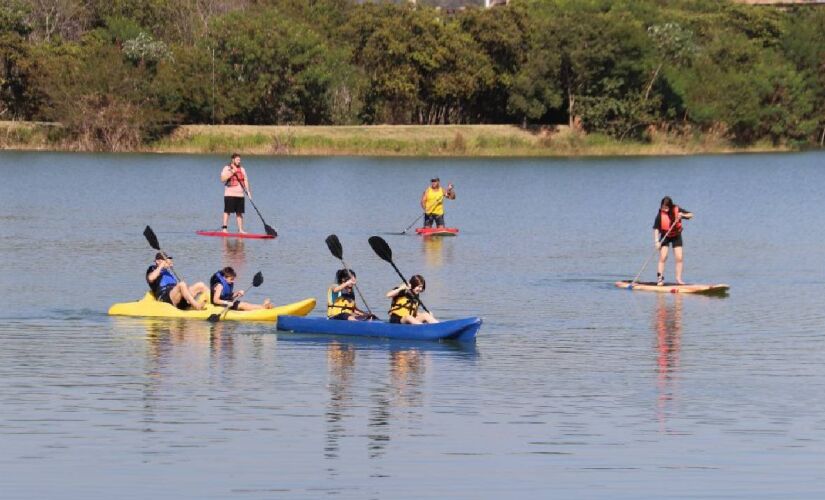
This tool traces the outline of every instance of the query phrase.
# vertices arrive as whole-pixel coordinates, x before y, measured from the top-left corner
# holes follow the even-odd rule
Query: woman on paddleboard
[[[327,295],[327,315],[328,319],[358,321],[377,319],[375,316],[368,313],[357,308],[355,296],[353,288],[356,284],[356,275],[354,271],[350,269],[339,269],[336,273],[336,284],[329,287]]]
[[[683,255],[682,226],[681,219],[692,219],[693,213],[676,205],[668,195],[662,199],[653,227],[654,246],[659,250],[659,257],[657,271],[657,285],[663,286],[665,282],[664,277],[664,271],[668,253],[668,246],[672,246],[675,258],[675,276],[677,284],[682,285]]]
[[[220,177],[225,186],[224,195],[224,210],[222,224],[222,232],[228,232],[228,221],[230,213],[235,213],[238,233],[244,234],[243,223],[243,216],[245,212],[245,192],[251,201],[252,196],[249,179],[245,170],[241,163],[241,159],[239,154],[233,153],[229,164],[223,167]]]
[[[244,294],[244,290],[234,291],[234,285],[236,278],[236,273],[233,268],[228,266],[213,274],[210,280],[210,295],[211,303],[216,306],[225,307],[232,303],[230,309],[235,310],[246,311],[264,309],[271,309],[273,306],[268,298],[264,300],[262,305],[239,301]]]
[[[432,227],[433,223],[439,228],[445,227],[444,218],[444,206],[443,202],[444,198],[455,200],[456,196],[452,184],[448,184],[446,191],[440,186],[440,180],[437,176],[431,179],[431,184],[424,192],[420,202],[424,215],[424,228]]]
[[[390,291],[385,295],[392,300],[389,312],[389,322],[394,323],[409,324],[438,323],[438,321],[431,313],[419,310],[419,295],[424,292],[426,285],[424,278],[420,275],[413,275],[409,281],[409,286],[403,283]]]

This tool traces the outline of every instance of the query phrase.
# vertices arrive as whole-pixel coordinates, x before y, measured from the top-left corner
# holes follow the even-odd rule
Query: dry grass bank
[[[696,134],[689,137],[660,134],[653,136],[649,142],[618,141],[604,135],[575,133],[565,126],[525,129],[509,125],[449,125],[427,126],[398,125],[354,126],[301,126],[185,125],[178,128],[167,137],[139,148],[140,152],[177,153],[231,153],[274,155],[414,156],[610,156],[633,155],[677,155],[715,153],[781,151],[789,149],[766,144],[738,148],[718,137]],[[82,150],[66,138],[59,124],[26,122],[0,122],[0,149],[61,150]]]

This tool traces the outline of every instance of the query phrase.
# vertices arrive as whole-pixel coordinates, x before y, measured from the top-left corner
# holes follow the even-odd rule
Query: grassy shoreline
[[[549,157],[558,156],[627,156],[796,151],[793,147],[758,144],[743,148],[737,147],[720,138],[704,134],[695,134],[689,137],[657,134],[648,142],[620,142],[604,135],[575,133],[565,126],[525,129],[511,125],[447,125],[301,126],[185,125],[177,128],[168,136],[158,141],[144,145],[130,152],[182,153],[203,154],[238,152],[243,154],[299,156],[393,156],[494,157],[521,156]],[[66,139],[60,124],[41,122],[0,122],[0,149],[55,151],[79,151],[83,149]]]

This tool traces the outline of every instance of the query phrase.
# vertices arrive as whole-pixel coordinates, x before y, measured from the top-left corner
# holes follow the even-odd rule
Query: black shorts
[[[336,315],[329,318],[329,319],[334,320],[349,320],[349,318],[351,314],[349,313],[343,312]]]
[[[389,323],[393,323],[397,324],[401,323],[402,317],[395,314],[390,314],[389,319]]]
[[[171,292],[174,288],[174,285],[168,286],[162,289],[157,297],[157,300],[170,304],[181,310],[187,310],[191,308],[189,304],[185,299],[181,298],[180,302],[176,305],[172,302],[171,296]]]
[[[159,301],[174,305],[172,302],[170,294],[174,287],[175,286],[166,286],[156,295],[156,299]]]
[[[683,243],[681,233],[679,236],[666,238],[662,243],[662,247],[672,246],[673,248],[682,247]]]
[[[245,197],[224,196],[224,213],[235,213],[241,215],[245,213]]]
[[[434,224],[437,226],[444,226],[444,215],[424,214],[424,227],[430,227]]]

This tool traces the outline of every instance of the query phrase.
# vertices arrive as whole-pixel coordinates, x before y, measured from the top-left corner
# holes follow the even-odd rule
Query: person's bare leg
[[[228,232],[227,226],[229,217],[229,213],[224,212],[222,222],[222,232],[226,233],[227,232]]]
[[[676,283],[681,285],[685,283],[682,279],[683,263],[683,251],[682,247],[674,247],[675,267],[675,273]]]
[[[243,226],[244,219],[243,214],[236,214],[236,220],[238,228],[238,232],[242,234],[246,233],[245,232]]]
[[[401,318],[401,323],[404,324],[410,324],[417,325],[422,323],[419,319],[413,316],[409,315]]]
[[[668,254],[668,246],[663,245],[659,250],[659,258],[657,268],[657,276],[664,276],[665,266]]]
[[[205,308],[205,306],[196,300],[193,296],[189,288],[185,282],[181,282],[176,285],[175,289],[180,291],[179,292],[183,298],[192,308],[197,310],[201,310]]]
[[[423,323],[438,323],[438,320],[430,313],[419,311],[417,314],[416,319],[418,319]]]

